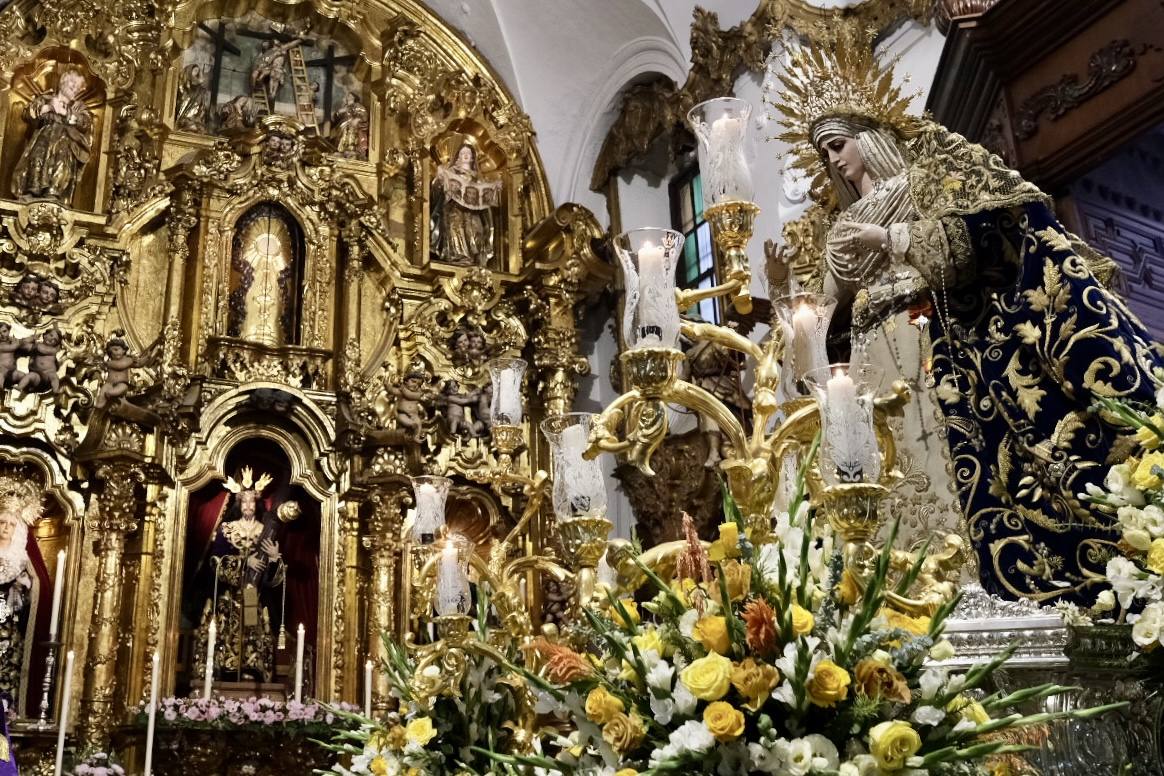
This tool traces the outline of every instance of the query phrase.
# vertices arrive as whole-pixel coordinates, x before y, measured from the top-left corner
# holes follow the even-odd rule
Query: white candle
[[[294,695],[296,703],[302,703],[303,668],[304,652],[305,629],[304,624],[300,623],[297,630],[296,660],[295,671],[295,688]]]
[[[437,587],[436,610],[438,615],[442,616],[462,614],[466,613],[468,608],[468,585],[460,561],[458,550],[453,541],[447,541],[441,556],[440,564],[437,570]]]
[[[830,450],[834,465],[840,470],[839,474],[843,480],[852,481],[865,474],[867,444],[867,424],[863,422],[861,409],[857,400],[857,386],[851,377],[842,370],[836,370],[826,383],[826,391]]]
[[[422,482],[416,486],[415,492],[416,502],[416,515],[413,527],[414,537],[420,541],[431,541],[439,531],[444,524],[444,506],[438,489],[430,483]]]
[[[569,516],[600,515],[606,504],[605,489],[601,467],[597,460],[586,460],[583,456],[589,445],[588,427],[582,424],[573,424],[562,430],[560,437],[560,460],[556,462],[554,488],[556,509],[560,508],[569,511]]]
[[[523,408],[521,389],[522,371],[515,368],[509,368],[501,372],[497,387],[497,416],[495,422],[518,425],[522,422]]]
[[[205,674],[204,681],[203,698],[210,699],[212,686],[214,667],[214,654],[217,634],[216,621],[212,619],[208,631],[206,652],[205,659]]]
[[[372,703],[373,661],[370,659],[365,662],[364,689],[364,713],[365,717],[371,717]]]
[[[802,379],[807,372],[825,365],[822,361],[819,352],[819,342],[821,334],[818,328],[819,317],[810,305],[802,302],[797,307],[792,316],[793,336],[794,373],[797,380]]]
[[[638,287],[639,297],[636,313],[637,335],[636,347],[673,347],[678,331],[678,311],[673,296],[674,280],[667,277],[664,248],[647,241],[638,249]]]
[[[152,658],[150,697],[148,709],[147,735],[143,776],[151,776],[156,714],[158,699],[159,655],[156,651]]]
[[[63,760],[66,731],[70,709],[70,701],[74,660],[74,650],[68,650],[66,657],[64,675],[64,682],[58,719],[58,734],[54,776],[61,776],[63,767]]]
[[[63,549],[58,552],[56,566],[49,632],[49,641],[54,643],[58,634],[60,610],[65,572],[66,551]]]
[[[751,180],[747,162],[744,156],[746,123],[744,118],[727,115],[723,115],[712,122],[707,142],[708,164],[703,176],[705,189],[705,201],[711,196],[711,204],[740,199],[748,199],[751,194]]]

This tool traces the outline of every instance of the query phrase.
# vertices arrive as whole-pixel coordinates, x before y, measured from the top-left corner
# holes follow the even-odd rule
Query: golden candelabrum
[[[698,139],[705,207],[724,283],[707,289],[676,290],[673,282],[685,239],[678,232],[662,229],[632,229],[614,238],[626,290],[621,331],[623,351],[619,359],[625,390],[592,423],[586,456],[591,459],[604,452],[619,454],[648,475],[652,455],[668,435],[668,405],[680,405],[716,425],[727,446],[720,467],[756,542],[769,537],[778,499],[791,489],[784,463],[789,455],[800,459],[821,438],[820,456],[807,463],[805,482],[812,501],[842,542],[846,566],[860,583],[867,579],[879,551],[875,540],[884,522],[883,503],[901,474],[895,467],[896,447],[887,419],[900,412],[911,396],[905,382],[895,382],[886,395],[876,396],[879,384],[863,365],[828,365],[824,342],[834,301],[820,295],[796,294],[778,301],[769,339],[759,344],[724,326],[684,319],[679,313],[706,299],[726,299],[739,311],[751,310],[750,275],[746,249],[759,208],[752,202],[747,143],[750,107],[739,99],[718,99],[694,107],[688,117]],[[680,335],[693,342],[705,342],[740,353],[750,361],[755,375],[750,429],[720,398],[682,377],[686,358],[677,345]],[[919,598],[892,596],[890,603],[913,614],[932,610],[949,592],[937,562],[931,562]],[[904,571],[917,559],[912,553],[894,552],[894,564]],[[948,564],[953,554],[939,554]]]

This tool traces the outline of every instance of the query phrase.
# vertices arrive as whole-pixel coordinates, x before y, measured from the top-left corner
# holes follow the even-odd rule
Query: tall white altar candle
[[[818,353],[817,340],[820,335],[818,331],[818,316],[809,304],[801,303],[794,312],[792,316],[794,366],[796,379],[802,379],[807,372],[826,365],[820,361]]]
[[[499,382],[498,414],[511,424],[516,425],[521,423],[523,412],[523,398],[521,392],[522,373],[514,368],[503,373]]]
[[[440,564],[437,570],[436,599],[436,613],[441,616],[463,614],[467,612],[469,600],[467,579],[462,568],[458,550],[453,541],[448,539],[441,556]]]
[[[57,553],[57,563],[55,571],[54,589],[53,593],[49,631],[49,642],[55,641],[58,634],[60,610],[65,572],[66,551],[62,549]]]
[[[295,689],[294,696],[297,703],[302,703],[303,666],[304,652],[305,628],[303,623],[299,623],[297,631],[296,662],[295,669]]]
[[[373,667],[375,663],[370,659],[365,662],[364,685],[364,713],[365,717],[371,717],[372,701]]]
[[[61,703],[57,721],[58,725],[58,734],[54,776],[61,776],[63,767],[63,760],[66,732],[70,710],[70,702],[74,660],[74,650],[68,650],[66,657],[64,672],[64,681]]]
[[[204,681],[203,698],[209,699],[211,695],[214,667],[214,654],[217,634],[216,621],[212,619],[208,631],[207,646],[205,658],[205,674]]]
[[[444,524],[442,499],[436,487],[426,482],[422,482],[415,487],[416,513],[414,524],[414,534],[423,540],[428,537],[429,541],[437,534],[440,528]]]
[[[146,741],[145,760],[143,776],[151,776],[156,716],[158,701],[159,655],[156,651],[152,658],[151,678]]]
[[[635,346],[642,347],[668,346],[673,343],[663,342],[669,328],[671,314],[678,318],[678,311],[671,290],[674,284],[666,277],[666,265],[664,248],[647,241],[638,249],[638,281],[639,297],[637,315],[638,338]]]
[[[829,423],[830,435],[829,441],[834,462],[843,465],[847,470],[862,464],[863,428],[861,410],[857,400],[857,387],[853,379],[843,371],[837,370],[827,381],[826,390],[829,413],[834,422]]]

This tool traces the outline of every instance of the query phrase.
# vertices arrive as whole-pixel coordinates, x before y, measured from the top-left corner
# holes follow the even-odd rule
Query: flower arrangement
[[[72,776],[125,776],[125,770],[109,753],[98,751],[91,751],[81,756],[79,761],[74,764],[71,772]]]
[[[571,646],[542,640],[534,644],[529,679],[537,687],[540,711],[556,714],[564,731],[548,735],[542,749],[557,755],[494,755],[500,764],[533,766],[548,772],[625,776],[682,772],[801,775],[815,773],[840,775],[974,773],[987,758],[1005,756],[1027,748],[1008,742],[1020,728],[1046,723],[1063,715],[1048,713],[1023,716],[1015,708],[1066,690],[1048,684],[1005,695],[984,693],[983,684],[1009,654],[956,674],[936,662],[953,656],[953,647],[940,635],[954,601],[923,615],[902,613],[887,606],[892,536],[863,581],[844,567],[829,538],[818,536],[812,513],[799,498],[768,541],[754,545],[732,500],[725,494],[725,513],[732,518],[719,528],[719,537],[706,551],[686,517],[687,543],[670,580],[636,561],[656,593],[643,604],[609,593],[604,607],[586,611],[589,631]],[[894,588],[906,592],[916,570]],[[1092,716],[1111,707],[1101,707],[1076,716]]]
[[[1160,389],[1154,407],[1101,397],[1096,399],[1096,411],[1135,431],[1127,440],[1133,446],[1125,460],[1112,466],[1105,475],[1103,488],[1090,484],[1080,497],[1114,513],[1121,538],[1117,546],[1120,552],[1108,560],[1104,573],[1111,588],[1100,593],[1090,613],[1110,621],[1132,623],[1131,637],[1139,649],[1149,651],[1164,643],[1164,450],[1160,449],[1164,442],[1164,389]]]
[[[483,596],[475,631],[469,635],[480,649],[457,647],[438,650],[445,658],[430,662],[385,637],[388,659],[382,669],[387,673],[391,695],[398,703],[398,710],[372,720],[351,712],[337,711],[337,716],[351,724],[351,729],[339,731],[325,746],[343,756],[330,772],[352,776],[443,776],[447,774],[497,773],[500,767],[485,752],[527,751],[532,740],[533,711],[523,679],[510,661],[520,655],[488,646],[489,631],[484,616],[487,605]]]
[[[308,735],[319,735],[330,731],[334,727],[347,724],[342,715],[355,711],[357,707],[350,704],[325,705],[314,702],[279,701],[267,698],[252,697],[244,699],[216,696],[208,699],[168,697],[158,700],[157,718],[159,726],[223,730],[240,729],[283,733],[296,731]],[[144,724],[146,717],[145,705],[139,708],[138,722]]]

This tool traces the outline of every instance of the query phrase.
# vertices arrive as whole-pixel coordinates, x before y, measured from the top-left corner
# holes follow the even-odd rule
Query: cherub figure
[[[410,431],[414,437],[419,438],[423,422],[428,417],[423,402],[428,399],[428,393],[424,390],[425,375],[418,371],[411,371],[405,375],[402,385],[392,386],[388,389],[396,396],[396,422],[398,428]]]
[[[105,362],[106,378],[95,400],[95,407],[101,408],[111,404],[115,404],[127,394],[132,386],[130,370],[147,365],[152,360],[147,358],[139,359],[129,355],[129,347],[125,340],[118,336],[113,336],[106,345],[106,358]]]
[[[477,405],[478,399],[477,392],[462,393],[460,384],[454,380],[449,380],[444,383],[441,402],[444,407],[449,433],[454,436],[471,437],[480,436],[483,425],[480,421],[471,421],[466,418],[465,407]]]
[[[11,335],[11,326],[7,323],[0,323],[0,389],[6,388],[10,382],[17,379],[18,372],[16,366],[17,352],[21,347],[21,342]]]
[[[476,392],[478,398],[475,418],[481,426],[481,436],[491,432],[491,409],[493,393],[493,387],[491,381]]]
[[[39,343],[32,336],[21,341],[21,351],[30,356],[30,371],[22,376],[16,386],[18,392],[22,394],[32,391],[57,393],[60,387],[58,374],[59,364],[57,356],[62,343],[62,334],[55,327],[49,329],[42,334]]]
[[[28,307],[36,307],[39,301],[39,291],[40,281],[37,275],[31,274],[25,274],[14,288],[12,292],[12,301],[19,306]]]

